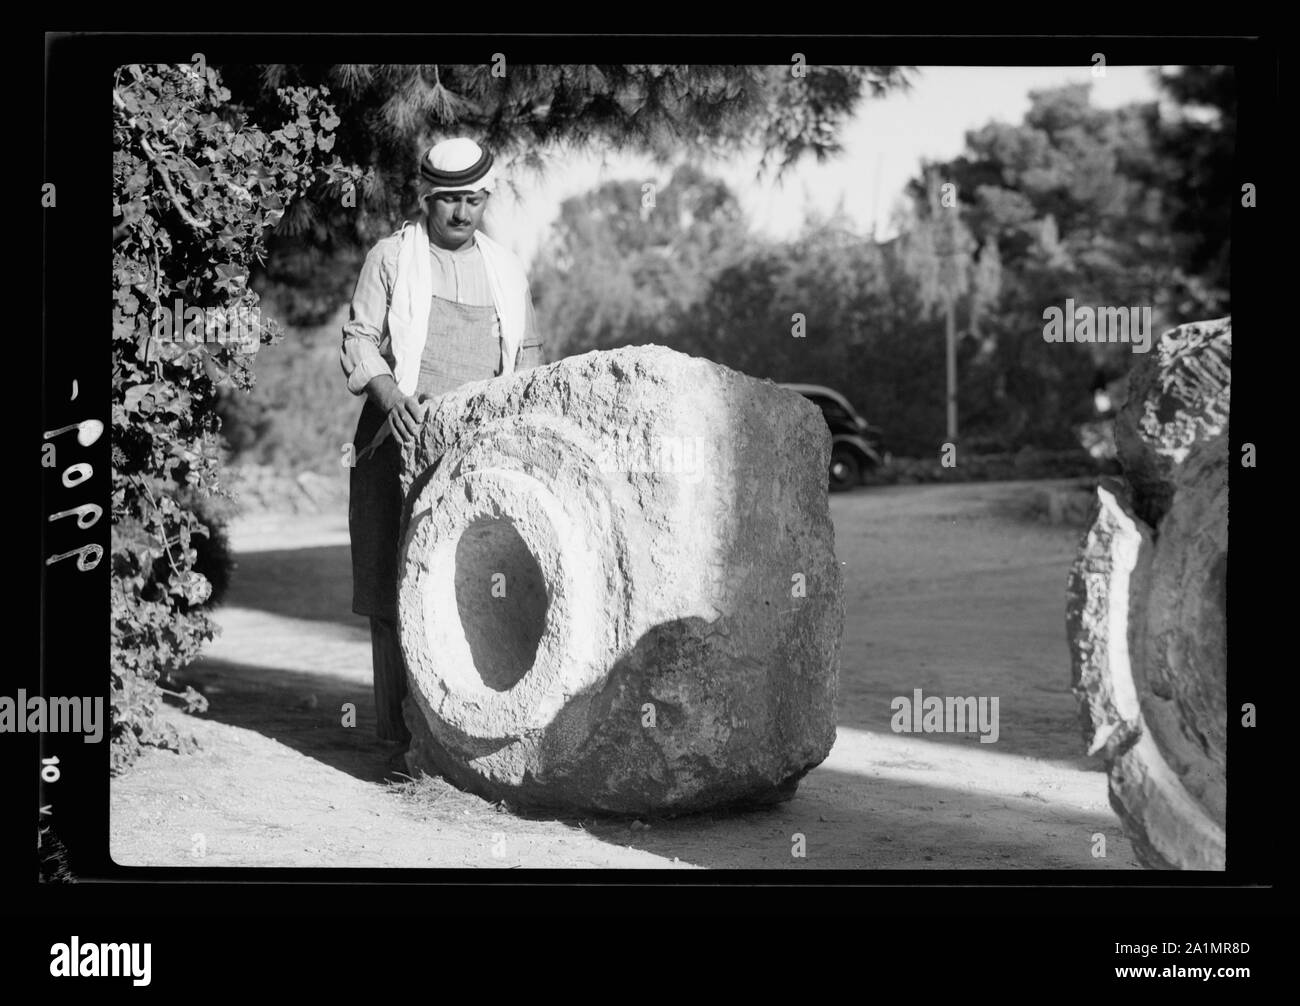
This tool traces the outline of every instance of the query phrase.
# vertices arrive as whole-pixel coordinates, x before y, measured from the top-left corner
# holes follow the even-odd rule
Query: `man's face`
[[[469,242],[480,225],[489,195],[486,190],[470,191],[460,190],[440,192],[426,198],[430,238],[440,247],[451,250],[459,249]]]

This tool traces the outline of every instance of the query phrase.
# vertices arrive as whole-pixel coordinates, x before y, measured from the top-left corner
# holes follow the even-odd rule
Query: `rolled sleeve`
[[[531,369],[545,363],[545,351],[536,320],[531,291],[526,294],[526,307],[524,335],[516,354],[515,371]]]
[[[388,346],[387,316],[395,270],[397,245],[391,237],[378,243],[368,254],[361,270],[351,303],[349,319],[342,327],[342,343],[340,349],[340,364],[350,392],[355,395],[363,394],[367,385],[377,376],[392,375],[392,365],[384,351]]]

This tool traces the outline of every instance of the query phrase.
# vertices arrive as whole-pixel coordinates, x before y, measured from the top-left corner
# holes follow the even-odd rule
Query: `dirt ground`
[[[792,801],[766,810],[650,822],[516,815],[429,778],[400,786],[391,746],[375,740],[366,622],[350,613],[350,568],[345,513],[243,519],[231,529],[240,567],[219,618],[222,634],[181,678],[207,694],[212,708],[200,717],[164,711],[198,738],[202,749],[188,757],[152,749],[112,786],[110,851],[118,865],[336,867],[934,869],[1139,869],[1108,802],[1101,763],[1083,755],[1064,632],[1064,582],[1081,529],[1045,521],[1034,501],[1069,483],[1006,482],[865,488],[831,497],[838,556],[844,564],[847,615],[841,657],[837,741],[828,759],[805,778]],[[983,745],[975,734],[892,733],[890,700],[917,688],[927,695],[1000,697],[1000,737]],[[356,727],[342,726],[344,703],[356,704]],[[1105,836],[1104,857],[1095,856],[1097,833]]]

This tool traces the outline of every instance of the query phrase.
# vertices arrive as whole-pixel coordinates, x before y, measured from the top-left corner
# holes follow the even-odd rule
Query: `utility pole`
[[[946,289],[944,296],[946,312],[946,360],[947,382],[947,441],[956,445],[958,436],[957,415],[957,382],[954,296],[950,289]]]
[[[918,235],[922,239],[921,266],[922,297],[927,316],[932,316],[933,308],[941,302],[944,308],[946,373],[945,392],[947,440],[956,445],[958,436],[957,395],[957,360],[956,303],[970,288],[970,248],[973,240],[961,220],[954,187],[946,193],[935,175],[927,173],[929,212],[918,223]]]

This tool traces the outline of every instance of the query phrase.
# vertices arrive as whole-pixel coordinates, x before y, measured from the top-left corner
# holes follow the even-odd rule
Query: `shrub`
[[[214,631],[209,610],[228,582],[230,562],[219,513],[220,422],[215,410],[218,388],[250,389],[257,348],[278,341],[278,326],[260,317],[257,294],[248,287],[249,268],[262,252],[266,233],[311,186],[338,185],[359,173],[335,161],[323,165],[338,121],[322,90],[281,88],[282,124],[266,132],[232,107],[215,69],[201,65],[122,66],[114,77],[114,260],[112,452],[113,469],[111,561],[113,770],[125,768],[145,743],[183,749],[184,740],[155,721],[161,678],[193,659]],[[217,339],[223,327],[253,332],[250,339]],[[202,698],[192,692],[182,696],[190,708],[202,708]],[[185,312],[172,319],[178,301]]]
[[[938,482],[993,481],[1052,479],[1091,477],[1109,473],[1110,469],[1080,448],[1068,450],[1050,451],[1026,447],[1015,453],[977,454],[959,449],[955,467],[945,467],[937,455],[924,458],[893,457],[888,464],[868,472],[865,481],[869,484],[904,484]]]

